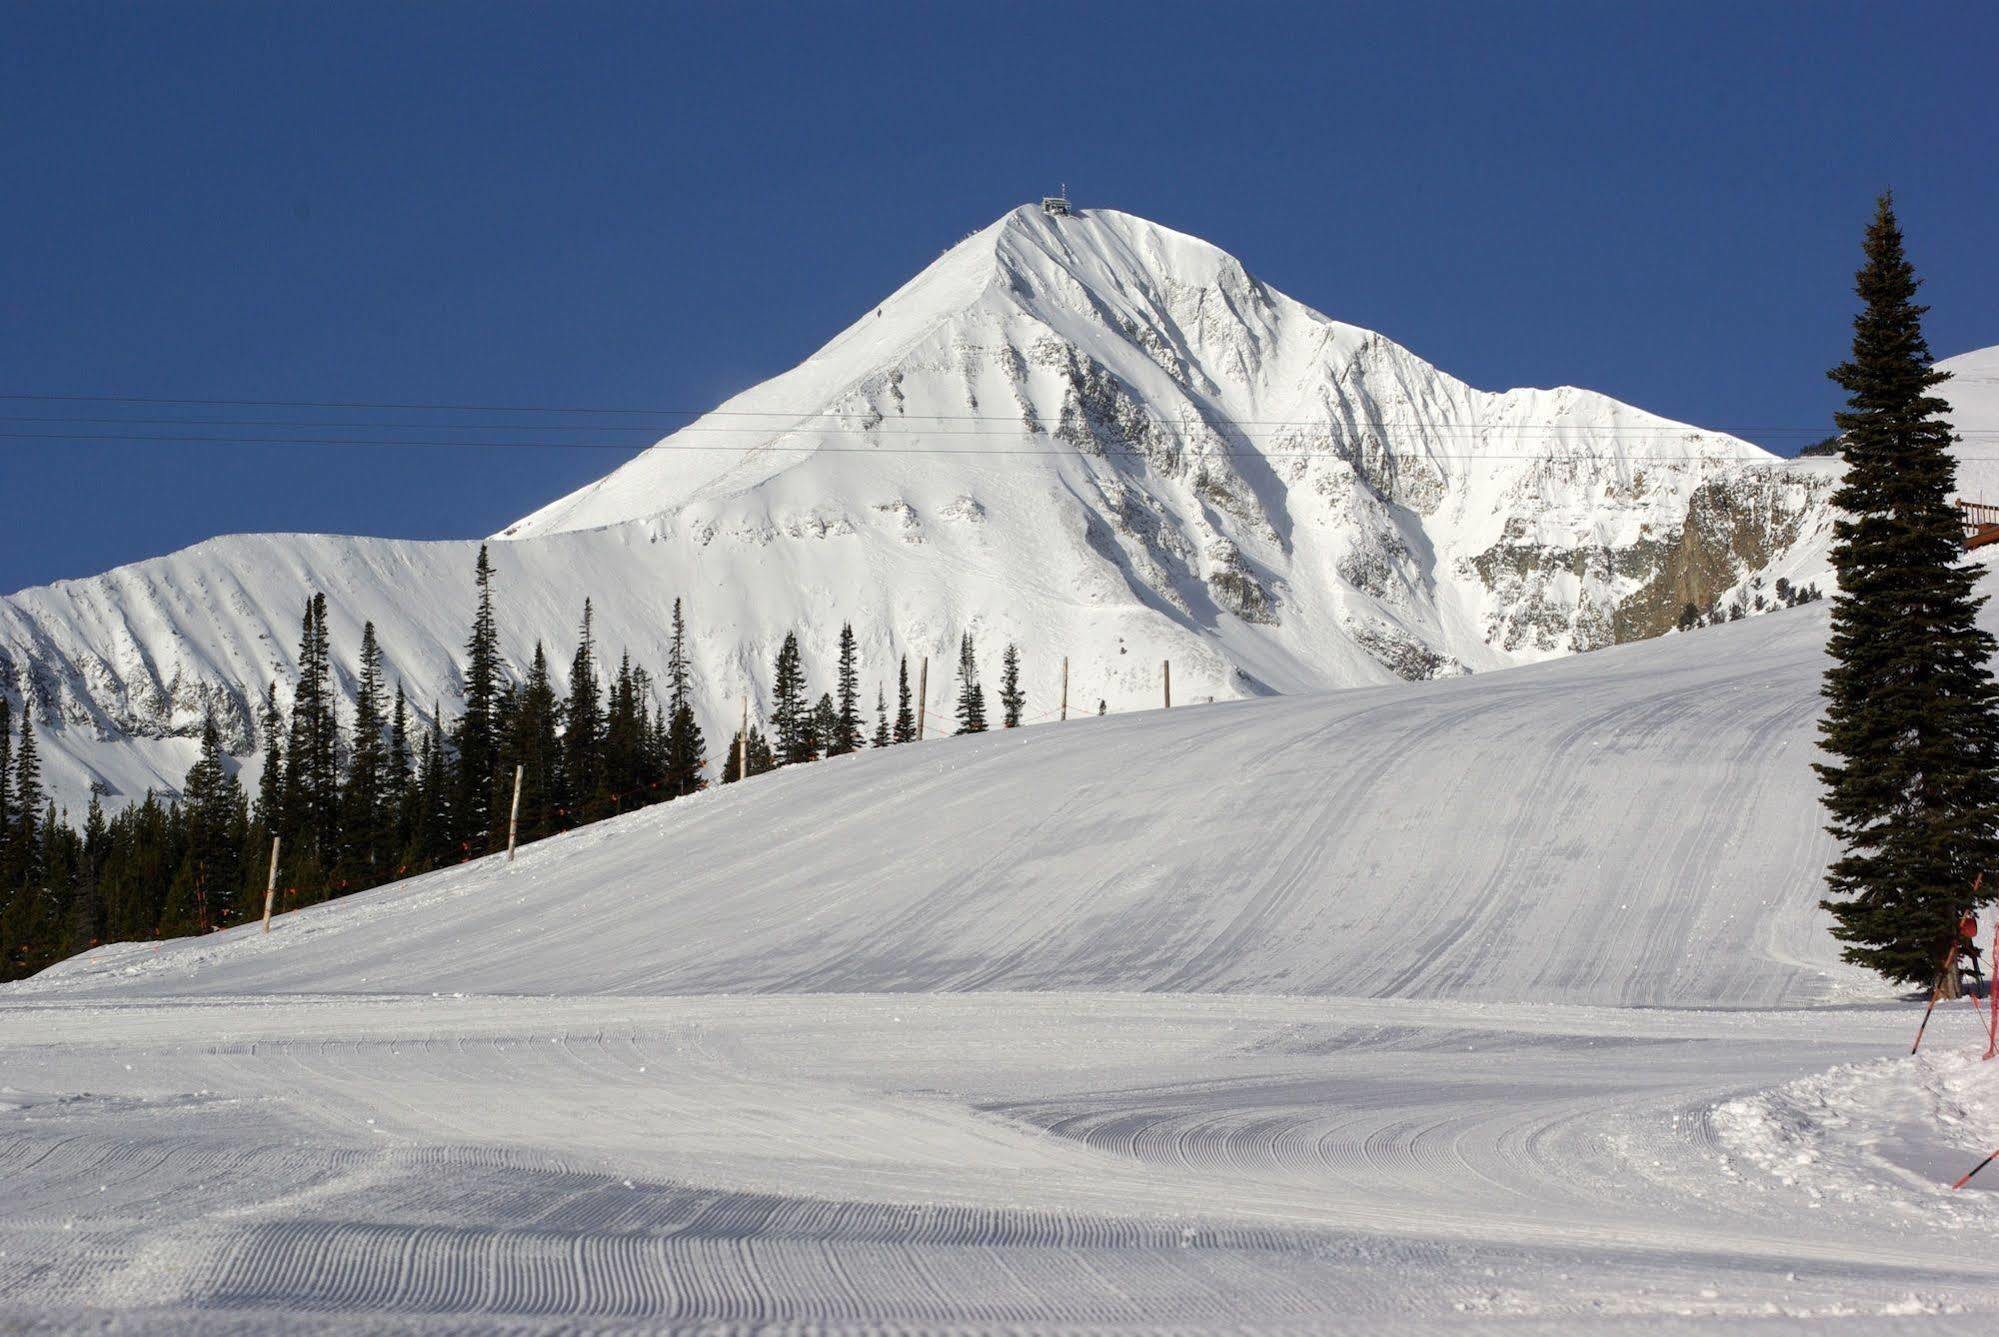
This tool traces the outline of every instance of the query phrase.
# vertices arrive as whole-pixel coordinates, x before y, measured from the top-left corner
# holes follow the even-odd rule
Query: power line
[[[136,396],[0,393],[0,401],[173,406],[244,407],[451,413],[470,412],[554,415],[600,415],[686,418],[725,417],[776,419],[794,422],[815,419],[855,420],[870,416],[865,410],[754,410],[593,407],[361,401],[142,397]],[[1588,431],[1663,434],[1693,432],[1705,435],[1780,434],[1835,434],[1827,424],[1700,427],[1662,420],[1662,426],[1604,424],[1588,427]],[[1204,417],[1199,423],[1185,424],[1153,414],[1139,415],[1173,430],[1197,430],[1204,425],[1324,428],[1329,425],[1322,419]],[[1553,430],[1503,424],[1484,429],[1459,428],[1414,421],[1370,421],[1364,426],[1389,429],[1428,430]],[[954,422],[990,422],[983,414],[898,414],[893,421]],[[150,421],[154,420],[80,418],[76,421]],[[450,428],[449,423],[410,424],[427,428]],[[646,430],[606,424],[602,430]],[[553,426],[531,430],[580,430],[584,429]],[[210,422],[197,417],[170,421]],[[503,428],[521,428],[522,424],[495,424]],[[761,431],[761,426],[727,430]],[[48,418],[29,421],[64,421],[68,419]],[[1999,436],[1999,431],[1971,429]]]
[[[556,441],[491,441],[302,437],[242,437],[207,435],[64,434],[0,432],[0,439],[117,442],[129,444],[202,444],[264,447],[311,446],[369,448],[634,450],[632,443]],[[753,445],[684,443],[662,448],[678,452],[844,454],[1020,457],[1093,455],[1143,459],[1149,452],[1133,446],[1030,448],[847,446],[804,443],[793,445],[767,442]],[[1414,451],[1384,452],[1396,460],[1602,462],[1607,455],[1572,452],[1511,453]],[[1764,469],[1795,462],[1794,457],[1778,457],[1771,462],[1717,453],[1668,455],[1650,454],[1631,458],[1633,463],[1689,463]],[[1345,458],[1332,450],[1264,450],[1223,448],[1194,450],[1191,458]],[[1999,462],[1999,456],[1958,456],[1962,461]],[[1023,432],[1019,439],[1037,439]]]
[[[295,429],[342,429],[444,431],[617,432],[656,433],[662,429],[646,425],[598,424],[530,424],[499,422],[430,422],[177,416],[159,417],[0,414],[0,423],[61,425],[267,427]],[[1359,425],[1368,430],[1409,430],[1432,434],[1485,437],[1496,435],[1557,434],[1564,431],[1661,436],[1685,435],[1720,436],[1730,433],[1693,428],[1661,428],[1633,425],[1607,425],[1569,429],[1531,424],[1388,423],[1371,420]],[[1149,418],[1155,429],[1182,436],[1257,421],[1209,418],[1189,424]],[[771,426],[711,426],[698,423],[667,430],[667,436],[691,433],[748,435],[768,434],[781,429]],[[1020,428],[1007,427],[988,430],[921,429],[924,437],[1023,435]],[[1823,428],[1761,428],[1761,434],[1825,435]],[[1297,426],[1317,431],[1329,430],[1331,423],[1298,421]],[[1999,429],[1966,429],[1958,435],[1999,435]],[[769,417],[799,419],[827,415],[772,413]],[[879,433],[882,423],[843,430]],[[949,421],[991,421],[972,414]],[[888,434],[915,435],[919,433],[893,428]]]

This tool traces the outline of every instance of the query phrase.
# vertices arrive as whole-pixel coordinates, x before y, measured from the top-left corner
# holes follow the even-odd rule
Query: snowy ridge
[[[776,644],[796,629],[821,680],[841,622],[855,623],[869,696],[902,655],[933,658],[932,708],[949,700],[953,646],[971,629],[991,662],[1007,640],[1021,644],[1032,716],[1052,709],[1065,654],[1076,711],[1156,704],[1166,658],[1183,702],[1439,677],[1523,663],[1658,634],[1686,605],[1724,598],[1754,576],[1821,579],[1828,468],[1781,461],[1744,442],[1671,422],[1582,389],[1475,391],[1377,334],[1334,321],[1267,287],[1219,248],[1123,213],[1091,209],[1060,219],[1023,207],[964,241],[798,367],[744,393],[599,481],[508,527],[498,548],[501,626],[517,664],[539,639],[566,665],[583,596],[597,597],[602,645],[657,666],[673,597],[689,599],[705,726],[719,747],[744,689],[758,702]],[[378,623],[388,669],[415,702],[457,707],[456,651],[469,617],[471,545],[255,535],[217,540],[98,577],[22,591],[0,602],[0,686],[42,722],[52,792],[75,807],[93,785],[121,801],[181,782],[204,708],[215,705],[238,751],[250,748],[253,705],[272,680],[288,691],[299,607],[315,588],[330,595],[336,663],[351,665],[363,619]]]

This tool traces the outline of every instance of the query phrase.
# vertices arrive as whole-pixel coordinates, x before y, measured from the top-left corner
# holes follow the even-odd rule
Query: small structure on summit
[[[1066,196],[1066,184],[1065,182],[1059,195],[1041,198],[1041,206],[1046,214],[1058,217],[1069,216],[1072,212],[1070,200]]]

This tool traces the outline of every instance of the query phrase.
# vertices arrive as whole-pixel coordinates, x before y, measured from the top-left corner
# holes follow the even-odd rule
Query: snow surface
[[[1032,716],[1054,714],[1065,655],[1077,709],[1131,710],[1157,703],[1166,659],[1181,702],[1364,685],[1528,663],[1615,640],[1619,615],[1661,571],[1697,494],[1725,485],[1731,526],[1771,542],[1764,564],[1737,563],[1727,578],[1821,579],[1827,473],[1573,387],[1484,393],[1374,333],[1335,321],[1263,285],[1219,248],[1130,215],[1094,208],[1060,220],[1025,207],[969,237],[800,366],[740,395],[591,486],[518,522],[496,546],[499,620],[509,658],[521,665],[539,639],[564,677],[584,596],[595,596],[603,647],[660,666],[672,599],[687,598],[704,725],[719,748],[748,689],[760,709],[776,645],[795,629],[822,684],[843,621],[858,633],[865,689],[892,685],[898,657],[933,659],[932,705],[949,702],[958,637],[975,632],[992,676],[1006,641],[1021,645]],[[290,692],[300,608],[315,589],[329,595],[335,658],[350,676],[363,620],[376,622],[389,672],[423,706],[458,707],[457,661],[470,617],[472,544],[261,534],[217,539],[167,557],[0,598],[0,690],[36,712],[51,792],[77,810],[94,786],[116,804],[181,784],[209,707],[253,770],[254,710],[271,682]],[[1668,590],[1650,602],[1670,616],[1681,597]]]
[[[0,1325],[157,1330],[627,1331],[681,1325],[1104,1330],[1654,1331],[1748,1324],[1768,1332],[1984,1330],[1999,1309],[1999,1179],[1954,1196],[1944,1187],[1999,1136],[1999,1076],[1967,1004],[1938,1015],[1922,1060],[1902,1057],[1917,1015],[1837,963],[1813,903],[1826,851],[1807,766],[1825,621],[1815,607],[1468,680],[1180,709],[906,747],[774,774],[476,863],[198,940],[105,948],[0,992]]]
[[[1951,404],[1950,420],[1961,438],[1955,452],[1958,458],[1958,486],[1961,497],[1990,504],[1999,504],[1999,345],[1941,360],[1936,367],[1953,375],[1935,392]]]

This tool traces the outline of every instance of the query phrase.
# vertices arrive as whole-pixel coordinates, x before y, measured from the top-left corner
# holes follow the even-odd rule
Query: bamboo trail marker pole
[[[1952,943],[1944,959],[1910,1052],[1913,1056],[1919,1050],[1928,1022],[1947,983],[1955,984],[1953,973],[1964,939],[1957,935],[1954,926]],[[1971,893],[1972,903],[1975,907],[1982,884],[1983,875],[1982,871],[1975,877]],[[1972,1000],[1976,1012],[1976,999]]]
[[[510,814],[508,853],[508,863],[514,862],[517,842],[518,820],[524,770],[524,764],[517,763]]]
[[[927,656],[923,656],[920,665],[916,741],[922,741],[924,737],[927,706]]]
[[[1059,722],[1066,722],[1068,705],[1069,671],[1069,660],[1065,654],[1062,661],[1062,675],[1061,702]]]
[[[270,931],[280,850],[280,837],[274,835],[267,882],[267,890],[263,913],[262,932],[267,935]]]
[[[1936,984],[1933,988],[1924,1014],[1910,1051],[1912,1055],[1918,1052],[1928,1023],[1941,994],[1945,979],[1954,966],[1957,955],[1957,949],[1955,942],[1946,957],[1943,965],[1939,972]]]
[[[1170,660],[1162,660],[1164,688],[1164,708],[1171,709],[1171,685]]]
[[[1988,1044],[1984,1056],[1984,1060],[1991,1060],[1999,1050],[1999,975],[1988,978],[1987,990],[1989,1009],[1988,1032]],[[1992,953],[1988,959],[1995,971],[1999,971],[1999,916],[1995,916]]]
[[[738,747],[738,781],[747,779],[748,707],[748,697],[746,692],[742,697],[741,714],[741,723]]]
[[[1990,1155],[1966,1171],[1964,1177],[1952,1185],[1950,1189],[1960,1189],[1971,1182],[1971,1177],[1995,1161],[1999,1161],[1999,1151],[1994,1151]]]

